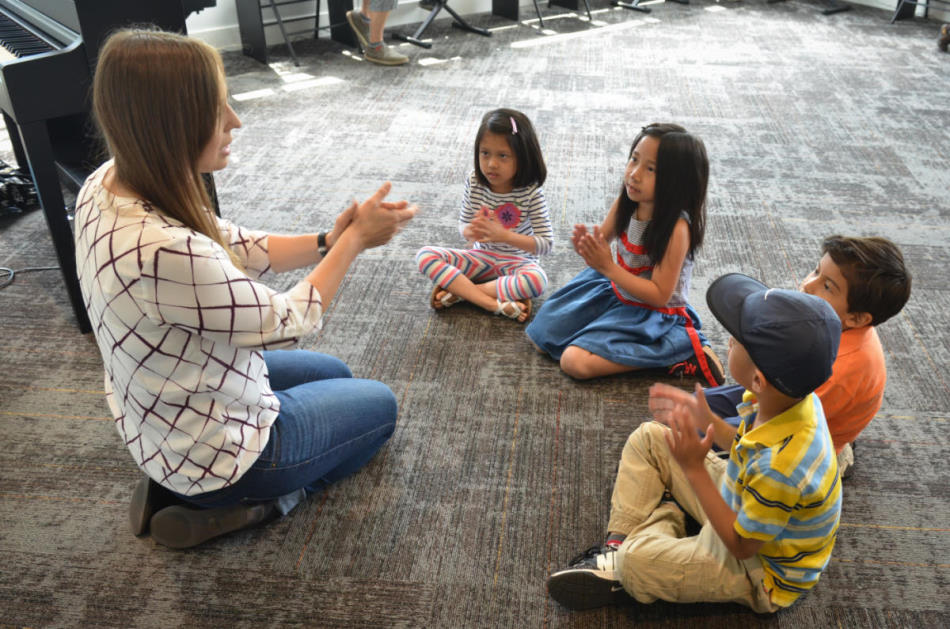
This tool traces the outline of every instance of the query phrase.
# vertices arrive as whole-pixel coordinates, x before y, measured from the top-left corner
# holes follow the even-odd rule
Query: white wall
[[[188,32],[223,50],[240,50],[241,46],[235,0],[217,0],[217,5],[190,16],[187,21]],[[425,18],[426,12],[418,7],[418,0],[400,0],[399,4],[388,20],[386,28],[412,23],[419,23]],[[462,16],[491,10],[491,0],[451,0],[451,7]],[[882,28],[889,27],[888,22],[898,0],[850,0],[854,3],[883,9],[887,12],[882,14]],[[281,8],[281,15],[285,17],[312,13],[316,0],[312,3],[305,2]],[[931,8],[930,19],[935,22],[934,38],[938,37],[936,26],[941,21],[950,21],[950,11],[941,11]],[[530,19],[536,16],[531,0],[520,0],[520,19]],[[282,42],[278,28],[276,25],[267,27],[267,42],[273,46]],[[329,25],[326,0],[321,0],[321,25]],[[593,9],[608,7],[607,0],[591,0]],[[302,30],[304,22],[290,25],[289,31]],[[264,9],[264,20],[272,19],[270,9]],[[437,19],[450,19],[449,13],[442,11]],[[541,0],[542,16],[547,3]],[[816,10],[821,9],[821,4],[815,0]],[[922,7],[917,7],[918,14],[922,15]],[[749,2],[759,2],[764,0],[745,0]],[[320,37],[329,37],[328,32]],[[834,15],[827,18],[834,19]]]

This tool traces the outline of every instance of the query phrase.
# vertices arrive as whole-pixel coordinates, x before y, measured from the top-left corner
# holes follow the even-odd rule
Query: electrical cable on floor
[[[57,266],[51,266],[49,267],[31,267],[15,270],[11,268],[4,267],[0,267],[0,289],[3,289],[13,283],[16,274],[30,272],[52,270],[58,270],[61,268]]]

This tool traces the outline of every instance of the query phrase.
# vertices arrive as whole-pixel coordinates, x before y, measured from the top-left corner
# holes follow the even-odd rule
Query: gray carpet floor
[[[338,355],[359,375],[388,383],[401,404],[394,438],[361,473],[325,490],[279,521],[186,551],[169,550],[128,532],[127,501],[140,474],[120,442],[103,399],[101,360],[92,337],[79,335],[58,272],[23,273],[0,297],[0,625],[43,627],[620,627],[945,627],[950,625],[950,405],[947,313],[950,307],[950,56],[936,51],[937,22],[918,20],[888,25],[889,12],[864,8],[824,17],[815,1],[659,4],[646,16],[594,1],[595,25],[563,9],[543,7],[551,33],[481,13],[470,20],[495,31],[490,40],[437,22],[429,30],[432,50],[404,46],[413,63],[400,69],[372,66],[328,39],[298,43],[299,69],[278,46],[270,68],[237,54],[225,54],[231,90],[242,122],[229,168],[215,176],[224,215],[246,226],[281,232],[325,229],[353,195],[365,198],[385,179],[394,182],[393,196],[419,203],[419,217],[388,246],[367,252],[353,266],[319,333],[301,346]],[[523,109],[536,124],[550,172],[546,190],[558,241],[543,263],[556,289],[584,267],[567,241],[574,222],[599,223],[617,190],[629,144],[641,126],[652,121],[677,121],[704,138],[711,160],[708,237],[695,266],[692,297],[712,344],[724,354],[727,335],[705,308],[704,289],[721,273],[741,270],[779,287],[794,287],[817,261],[821,238],[832,233],[889,236],[901,246],[914,275],[913,297],[901,314],[880,327],[890,373],[882,412],[858,439],[856,471],[845,486],[841,528],[832,560],[818,587],[789,609],[765,618],[735,605],[637,605],[570,614],[546,597],[545,576],[603,536],[615,467],[625,438],[646,417],[646,390],[656,376],[631,375],[578,384],[529,347],[521,325],[461,305],[438,315],[428,307],[429,284],[414,268],[413,255],[424,244],[455,245],[457,207],[479,117],[499,105]],[[56,263],[41,214],[0,221],[0,266],[22,268]],[[270,279],[274,287],[290,287],[303,271]]]

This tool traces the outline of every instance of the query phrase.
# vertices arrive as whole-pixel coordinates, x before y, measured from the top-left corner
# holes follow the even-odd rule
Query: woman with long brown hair
[[[93,89],[94,112],[112,157],[89,177],[76,199],[76,254],[81,288],[104,364],[107,399],[119,432],[145,477],[136,488],[130,509],[131,528],[137,536],[149,530],[157,542],[180,549],[288,512],[307,492],[349,474],[365,464],[392,434],[397,414],[395,397],[383,383],[353,378],[346,365],[332,356],[288,348],[320,326],[320,319],[351,263],[363,250],[385,244],[417,211],[405,201],[384,202],[391,186],[387,181],[372,197],[341,212],[329,234],[278,235],[244,229],[215,216],[201,176],[228,166],[232,131],[241,124],[228,102],[222,62],[214,48],[189,37],[149,30],[126,30],[114,34],[101,49]],[[289,290],[277,292],[258,280],[262,274],[313,266],[312,270]]]

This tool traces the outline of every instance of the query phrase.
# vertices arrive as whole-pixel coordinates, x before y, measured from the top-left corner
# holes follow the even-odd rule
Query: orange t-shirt
[[[881,407],[886,379],[886,366],[882,347],[876,331],[872,325],[843,331],[841,336],[838,354],[833,366],[833,372],[829,380],[815,391],[821,401],[836,451],[840,453],[846,444],[851,443],[871,420]]]

